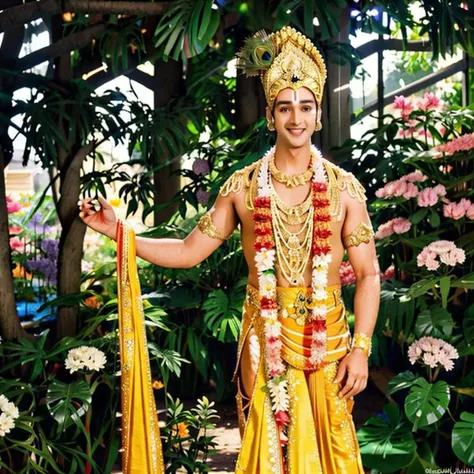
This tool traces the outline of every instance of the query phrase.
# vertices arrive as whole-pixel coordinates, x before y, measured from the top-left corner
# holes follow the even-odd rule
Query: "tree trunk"
[[[8,340],[19,337],[26,337],[26,332],[21,325],[17,312],[14,293],[11,259],[9,241],[9,227],[7,207],[5,196],[5,191],[4,160],[2,150],[0,146],[0,242],[3,242],[0,246],[0,279],[1,283],[0,288],[0,333],[1,337]]]
[[[183,66],[181,61],[175,61],[170,59],[168,62],[160,61],[155,64],[155,71],[154,106],[156,108],[163,107],[174,97],[178,96],[182,91],[183,77]],[[177,159],[165,167],[154,173],[155,201],[155,205],[160,205],[168,203],[176,194],[180,189],[180,176],[172,173],[180,168],[181,164],[181,160]],[[173,204],[162,209],[155,209],[154,216],[154,224],[158,225],[169,220],[178,209],[178,204]],[[156,166],[170,158],[169,156],[154,156],[155,161],[154,166]]]
[[[81,264],[86,226],[79,218],[77,203],[80,197],[81,171],[82,165],[87,156],[93,150],[93,144],[91,143],[80,148],[76,153],[70,163],[63,163],[60,171],[61,175],[60,196],[57,208],[62,228],[59,247],[58,274],[58,296],[63,296],[80,292],[81,272]],[[77,331],[77,320],[79,308],[76,304],[75,306],[62,306],[58,308],[57,323],[57,338],[60,339],[66,336],[74,336]]]

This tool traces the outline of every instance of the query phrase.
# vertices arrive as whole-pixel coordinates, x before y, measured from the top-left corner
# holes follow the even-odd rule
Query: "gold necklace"
[[[273,154],[269,161],[269,167],[272,177],[277,181],[285,185],[286,187],[291,188],[303,185],[307,183],[312,178],[313,174],[313,156],[311,156],[310,164],[308,170],[303,173],[294,175],[290,175],[279,170],[278,169],[275,164],[275,155]]]
[[[290,206],[281,199],[276,191],[271,184],[276,205],[281,212],[281,217],[284,222],[291,225],[299,225],[303,223],[306,219],[306,215],[310,208],[312,203],[312,193],[310,192],[303,202],[299,204],[294,206]]]
[[[286,227],[282,217],[283,214],[276,205],[275,192],[271,201],[272,219],[278,266],[283,276],[291,285],[295,286],[300,285],[304,286],[304,271],[309,261],[311,250],[314,222],[314,207],[310,206],[303,223],[302,227],[296,232],[292,232]]]

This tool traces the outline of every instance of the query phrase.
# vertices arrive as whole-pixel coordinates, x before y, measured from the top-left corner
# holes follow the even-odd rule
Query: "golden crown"
[[[247,77],[259,75],[262,81],[268,105],[273,109],[274,102],[279,92],[287,87],[296,90],[302,87],[306,87],[313,92],[318,105],[321,105],[327,73],[326,66],[321,54],[309,38],[292,28],[287,26],[278,31],[268,35],[262,30],[246,40],[242,49],[238,52],[237,68],[242,70]]]

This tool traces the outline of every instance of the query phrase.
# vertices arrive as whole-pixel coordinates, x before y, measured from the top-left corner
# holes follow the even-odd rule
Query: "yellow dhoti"
[[[303,370],[310,355],[311,339],[311,328],[306,322],[306,317],[311,306],[311,288],[277,288],[278,311],[281,324],[282,356],[287,364],[288,391],[290,400],[288,438],[285,463],[280,445],[277,426],[274,420],[269,394],[261,389],[266,385],[264,346],[264,321],[260,316],[258,291],[249,285],[243,312],[236,376],[238,386],[237,403],[242,439],[242,445],[236,467],[236,474],[286,474],[296,474],[364,474],[351,413],[353,404],[352,400],[347,401],[337,398],[341,386],[334,381],[340,359],[346,355],[349,349],[349,332],[339,285],[327,287],[328,297],[327,331],[328,337],[327,351],[324,368],[314,371]],[[254,371],[248,365],[251,359],[255,367],[256,375],[248,407],[244,407],[246,397],[241,391],[243,378]],[[253,359],[240,357],[245,345],[249,343],[249,334],[258,338],[257,350],[252,349]]]

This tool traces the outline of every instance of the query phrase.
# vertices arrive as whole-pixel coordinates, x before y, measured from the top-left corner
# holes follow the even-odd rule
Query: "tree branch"
[[[17,60],[15,64],[15,69],[21,71],[32,68],[37,65],[45,61],[49,61],[55,58],[60,57],[69,52],[75,49],[79,49],[89,44],[93,39],[98,37],[106,30],[106,23],[99,23],[83,31],[67,36],[60,40],[48,46],[35,51]]]
[[[6,31],[19,25],[27,23],[42,17],[55,15],[61,13],[67,12],[84,13],[96,13],[134,15],[162,15],[169,7],[169,2],[145,2],[101,0],[41,0],[24,4],[6,9],[0,15],[0,32]]]

